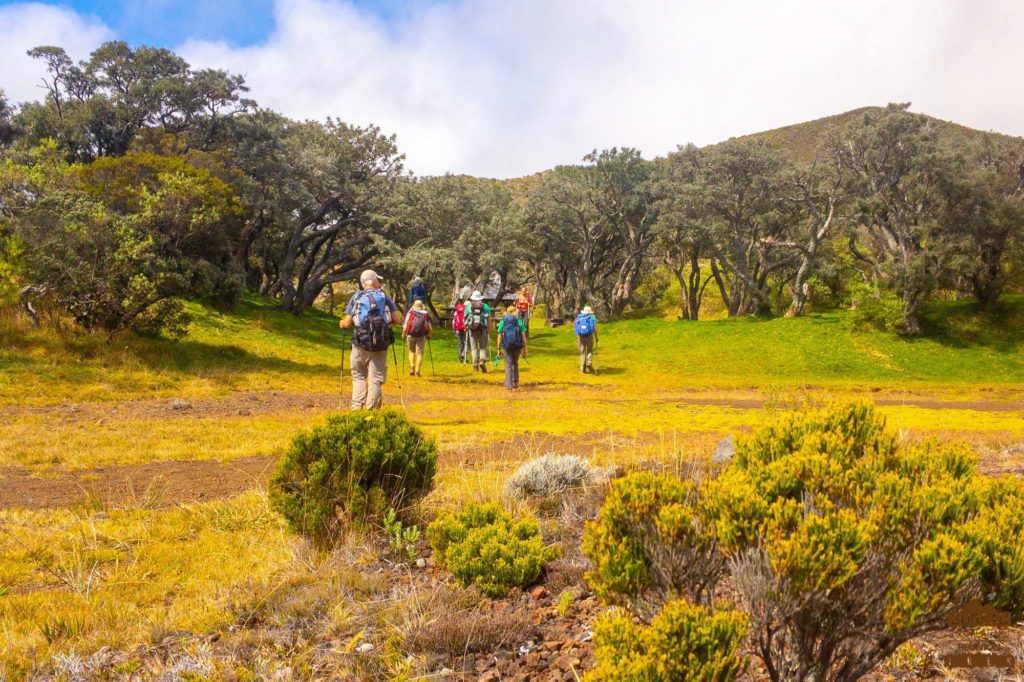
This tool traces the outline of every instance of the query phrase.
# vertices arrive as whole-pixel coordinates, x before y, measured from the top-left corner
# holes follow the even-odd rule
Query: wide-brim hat
[[[582,313],[588,315],[593,314],[593,309],[588,305],[583,307]]]
[[[425,309],[425,305],[423,301],[418,299],[416,300],[415,300],[412,307],[417,310],[423,310]]]
[[[472,301],[482,301],[483,297],[480,291],[474,291],[471,296],[470,299]]]

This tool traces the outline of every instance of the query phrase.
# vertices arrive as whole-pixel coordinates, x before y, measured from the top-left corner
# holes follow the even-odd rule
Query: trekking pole
[[[430,357],[431,364],[431,368],[432,376],[436,376],[436,372],[433,358],[431,340],[429,336],[426,339],[428,349],[428,353]]]
[[[392,343],[391,346],[392,354],[396,371],[396,379],[399,390],[401,391],[401,382],[399,369],[397,357],[397,354],[395,350],[395,343]]]
[[[345,350],[345,342],[346,330],[342,329],[341,363],[339,379],[339,397],[338,410],[340,411],[343,403],[344,389]]]

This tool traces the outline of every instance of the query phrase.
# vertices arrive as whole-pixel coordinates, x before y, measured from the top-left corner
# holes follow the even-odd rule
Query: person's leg
[[[517,349],[512,352],[513,358],[513,388],[519,388],[519,361],[521,354],[521,349]]]
[[[467,343],[466,334],[463,330],[459,332],[456,332],[458,349],[458,354],[459,362],[464,364],[466,361],[466,349]]]
[[[584,355],[585,367],[591,372],[593,371],[592,367],[593,357],[593,337],[591,336],[586,339],[584,346]]]
[[[577,337],[577,343],[579,355],[581,372],[586,372],[586,353],[585,348],[584,341],[583,337]]]
[[[352,381],[352,396],[350,405],[351,409],[356,410],[363,409],[367,392],[367,379],[368,361],[367,352],[354,346],[351,348],[350,362]]]
[[[421,376],[421,370],[424,357],[424,349],[426,342],[426,337],[420,337],[415,340],[414,346],[415,352],[415,376]]]
[[[366,405],[367,409],[379,409],[382,404],[382,385],[386,382],[388,350],[368,353],[368,388],[366,400]]]
[[[406,343],[410,375],[415,375],[415,338],[411,337],[406,337]]]
[[[479,347],[481,372],[487,373],[489,336],[487,328],[480,331],[480,338]]]
[[[511,390],[515,387],[514,368],[514,359],[515,351],[506,349],[504,352],[505,370],[505,387],[507,390]]]
[[[474,370],[478,370],[478,341],[479,341],[477,333],[472,331],[468,331],[469,339],[470,360],[473,366]]]

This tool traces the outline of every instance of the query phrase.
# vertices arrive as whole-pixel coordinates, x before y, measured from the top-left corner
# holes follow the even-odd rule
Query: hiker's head
[[[587,305],[583,307],[582,313],[588,315],[592,315],[593,313],[593,309],[588,305]]]
[[[360,276],[360,283],[363,289],[379,289],[381,286],[381,281],[384,279],[372,269],[367,269],[362,272]]]
[[[412,307],[418,311],[425,311],[425,306],[422,300],[417,299],[414,302]]]
[[[528,289],[525,287],[523,287],[520,292],[520,294],[522,294],[524,296],[528,295]]]
[[[470,299],[472,301],[482,301],[483,297],[480,291],[474,291],[471,296]]]
[[[511,305],[507,307],[506,312],[508,314],[514,314],[518,311],[514,305]]]
[[[423,278],[419,276],[415,276],[413,280],[413,284],[419,284],[423,283]]]

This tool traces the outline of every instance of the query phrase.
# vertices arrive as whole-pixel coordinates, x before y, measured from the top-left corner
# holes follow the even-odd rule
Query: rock
[[[500,673],[495,670],[488,670],[479,677],[480,682],[496,682],[501,679]]]
[[[369,642],[365,642],[356,646],[356,652],[362,654],[366,654],[372,652],[374,649],[374,645]]]
[[[531,590],[530,594],[531,598],[537,601],[546,598],[550,595],[546,588],[542,586],[537,586]]]
[[[424,569],[427,565],[427,564],[426,560],[422,558],[418,558],[415,563],[416,567],[420,569]]]
[[[171,405],[172,409],[180,411],[183,410],[187,410],[192,408],[191,403],[181,399],[176,398],[171,401]]]
[[[733,436],[730,435],[718,443],[712,457],[713,464],[724,464],[729,462],[735,454],[735,444]]]

